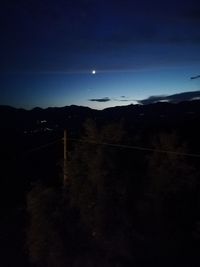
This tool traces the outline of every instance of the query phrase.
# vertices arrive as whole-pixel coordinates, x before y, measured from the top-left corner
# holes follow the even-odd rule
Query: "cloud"
[[[122,102],[134,102],[132,101],[137,102],[137,100],[133,99],[114,99],[115,101]]]
[[[189,79],[195,79],[200,78],[200,75],[196,75],[198,76],[194,76]]]
[[[186,92],[170,95],[161,95],[151,96],[147,98],[142,100],[132,99],[125,96],[121,96],[118,98],[113,98],[107,97],[99,98],[89,99],[89,101],[103,102],[108,102],[112,100],[112,101],[121,102],[130,102],[136,104],[140,104],[145,105],[152,104],[156,103],[161,102],[178,103],[184,101],[199,100],[200,98],[200,91],[193,91],[191,92]]]
[[[90,99],[89,100],[89,101],[96,102],[107,102],[112,100],[108,97],[103,97],[105,98]]]
[[[125,102],[130,101],[134,101],[130,99],[115,99],[115,101]]]
[[[146,104],[150,104],[163,101],[164,100],[169,96],[163,95],[159,95],[161,96],[151,96],[145,99],[139,101],[140,103],[145,105]]]
[[[120,96],[120,98],[116,98],[112,99],[115,101],[122,102],[131,102],[138,103],[138,100],[134,99],[131,99],[125,96]]]
[[[200,91],[195,91],[191,92],[185,92],[177,94],[167,96],[163,95],[159,96],[150,96],[149,98],[142,100],[137,101],[141,104],[145,105],[147,104],[151,104],[159,102],[165,102],[176,103],[184,101],[188,101],[198,99],[200,98]]]

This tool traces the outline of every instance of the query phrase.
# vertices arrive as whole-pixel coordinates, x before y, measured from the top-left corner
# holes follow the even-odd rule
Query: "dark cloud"
[[[116,98],[112,99],[115,101],[122,102],[133,102],[138,103],[138,100],[134,99],[130,99],[125,96],[121,96],[121,98],[120,99]]]
[[[176,103],[184,101],[188,101],[198,99],[200,98],[200,91],[195,91],[191,92],[186,92],[172,95],[166,96],[163,95],[159,96],[151,96],[148,98],[143,100],[137,101],[141,104],[152,104],[158,102],[165,102]]]
[[[138,101],[142,104],[150,104],[166,100],[166,99],[169,97],[165,95],[161,95],[159,96],[151,96],[146,99]]]
[[[108,97],[104,97],[104,98],[90,99],[88,100],[90,101],[94,102],[92,101],[97,102],[107,102],[112,100]]]
[[[196,75],[198,76],[194,76],[189,79],[195,79],[200,78],[200,75]]]
[[[138,100],[128,99],[114,99],[115,101],[124,102],[136,101]]]

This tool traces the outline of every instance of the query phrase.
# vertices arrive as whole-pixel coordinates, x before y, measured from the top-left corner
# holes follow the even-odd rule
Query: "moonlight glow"
[[[96,70],[92,70],[92,74],[95,75],[96,74]]]

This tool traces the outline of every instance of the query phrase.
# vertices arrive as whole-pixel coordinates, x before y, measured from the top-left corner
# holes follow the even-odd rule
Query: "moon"
[[[92,74],[95,75],[96,74],[96,70],[92,70]]]

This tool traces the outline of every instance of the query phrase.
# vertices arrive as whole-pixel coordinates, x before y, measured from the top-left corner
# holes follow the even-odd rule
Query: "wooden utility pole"
[[[68,179],[67,178],[67,131],[65,128],[64,133],[64,171],[63,169],[64,177],[64,185],[66,185]]]

